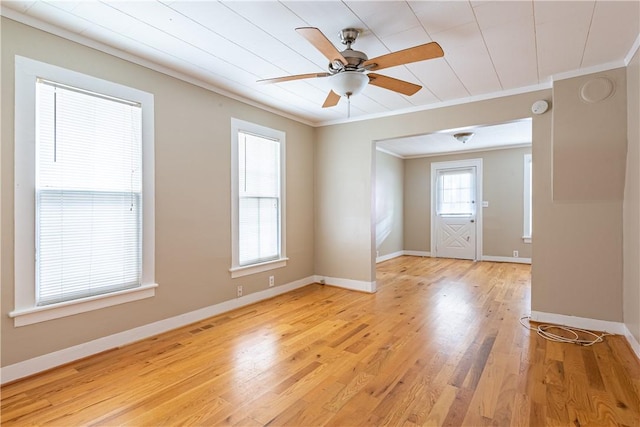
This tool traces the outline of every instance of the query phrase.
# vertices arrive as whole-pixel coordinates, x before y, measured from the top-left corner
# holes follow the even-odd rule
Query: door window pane
[[[444,215],[469,216],[475,214],[473,171],[472,169],[460,169],[462,170],[442,171],[438,171],[438,200],[437,211],[439,215]]]

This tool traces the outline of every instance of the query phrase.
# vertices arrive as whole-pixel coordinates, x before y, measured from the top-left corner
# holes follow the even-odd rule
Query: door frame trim
[[[476,251],[474,261],[478,261],[482,259],[483,239],[483,195],[482,191],[483,185],[483,171],[482,167],[483,163],[482,158],[473,159],[438,162],[431,163],[430,191],[431,195],[430,224],[430,241],[430,249],[432,257],[437,257],[436,244],[436,223],[435,219],[436,213],[436,187],[437,171],[441,169],[446,169],[476,167]]]

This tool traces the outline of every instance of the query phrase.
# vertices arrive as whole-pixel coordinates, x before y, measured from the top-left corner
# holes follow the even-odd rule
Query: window
[[[524,157],[524,228],[523,239],[525,243],[531,243],[532,233],[532,155],[527,153]]]
[[[474,192],[473,169],[453,169],[455,170],[438,171],[437,182],[438,187],[437,214],[444,216],[470,216],[475,213],[474,204]]]
[[[285,136],[282,132],[232,118],[232,266],[230,270],[233,278],[286,266],[284,230],[284,162]]]
[[[16,57],[15,213],[16,259],[16,309],[11,314],[17,326],[69,315],[151,296],[155,293],[153,253],[153,98],[150,94],[21,57]]]

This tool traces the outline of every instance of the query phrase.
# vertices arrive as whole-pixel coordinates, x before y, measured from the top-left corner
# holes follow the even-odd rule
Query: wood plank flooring
[[[378,293],[371,295],[316,284],[134,344],[97,355],[3,387],[1,391],[1,422],[3,426],[28,425],[89,426],[112,425],[151,426],[169,425],[308,426],[324,425],[339,426],[374,425],[537,426],[640,425],[640,365],[622,337],[612,336],[591,347],[548,342],[519,324],[520,316],[529,312],[530,269],[528,265],[409,257],[401,257],[378,264]]]

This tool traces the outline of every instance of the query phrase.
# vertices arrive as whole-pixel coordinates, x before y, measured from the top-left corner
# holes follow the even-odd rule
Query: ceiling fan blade
[[[335,92],[331,90],[328,95],[322,107],[323,108],[333,107],[333,106],[337,105],[340,99],[340,95],[336,94]]]
[[[418,85],[402,80],[397,79],[383,75],[378,74],[374,73],[370,73],[367,75],[369,78],[369,84],[370,84],[386,89],[403,94],[409,96],[413,95],[420,90],[423,86]]]
[[[301,27],[296,29],[296,31],[305,38],[331,62],[338,61],[345,65],[349,63],[336,48],[318,28],[312,27]]]
[[[439,44],[435,42],[431,42],[425,44],[380,56],[366,61],[362,64],[363,67],[375,70],[406,64],[414,62],[436,58],[444,56],[444,52]]]
[[[331,75],[326,72],[321,73],[313,73],[303,74],[288,76],[266,79],[258,80],[257,83],[276,83],[294,80],[313,78],[327,77]]]

